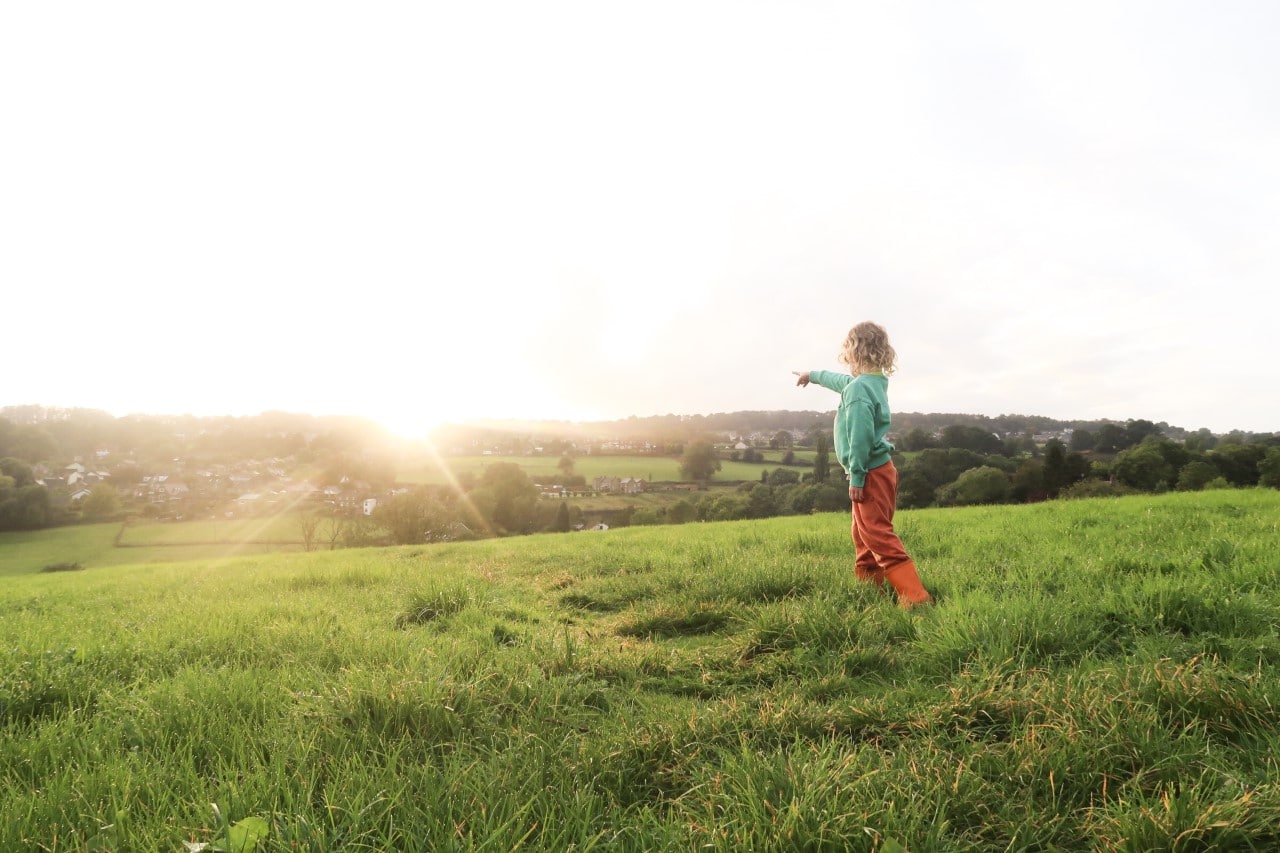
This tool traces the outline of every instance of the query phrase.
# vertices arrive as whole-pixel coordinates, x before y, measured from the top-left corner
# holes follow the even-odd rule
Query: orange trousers
[[[907,553],[893,526],[898,480],[898,470],[891,461],[868,472],[864,488],[864,502],[852,504],[851,534],[855,549],[855,577],[882,586],[887,582],[895,590],[900,604],[905,607],[931,602],[931,597],[920,581],[915,563]]]

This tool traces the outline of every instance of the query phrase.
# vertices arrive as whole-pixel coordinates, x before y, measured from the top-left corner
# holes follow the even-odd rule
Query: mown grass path
[[[545,536],[423,547],[276,555],[6,577],[0,594],[0,849],[184,850],[183,843],[239,844],[259,850],[693,850],[1271,849],[1280,844],[1280,638],[1280,491],[1247,490],[899,514],[899,528],[940,606],[908,613],[852,580],[846,521],[837,515]]]

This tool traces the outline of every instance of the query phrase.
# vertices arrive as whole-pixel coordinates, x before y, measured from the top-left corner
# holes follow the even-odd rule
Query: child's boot
[[[908,560],[885,572],[885,577],[896,592],[901,606],[907,608],[922,604],[932,603],[932,598],[920,581],[914,561]]]
[[[883,589],[885,582],[885,570],[877,565],[873,565],[869,567],[858,564],[855,564],[855,577],[858,581],[872,583],[878,587]]]

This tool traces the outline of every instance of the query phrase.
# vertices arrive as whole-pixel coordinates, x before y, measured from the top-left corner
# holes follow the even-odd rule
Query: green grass
[[[851,578],[847,521],[839,514],[410,547],[212,559],[5,577],[0,600],[0,850],[182,850],[183,841],[232,846],[253,826],[266,831],[255,850],[1080,850],[1273,850],[1280,841],[1280,594],[1277,590],[1280,491],[1251,490],[900,513],[898,527],[940,605],[908,613]],[[38,539],[2,545],[38,562]]]
[[[37,573],[52,565],[74,563],[86,569],[144,563],[215,559],[303,550],[300,531],[294,518],[284,517],[217,521],[142,522],[122,528],[120,523],[80,525],[26,532],[0,532],[0,576]]]
[[[134,522],[126,528],[120,540],[125,547],[137,547],[161,545],[221,544],[236,543],[262,544],[297,543],[301,542],[301,531],[296,517],[288,513],[258,517],[195,520],[182,522]]]

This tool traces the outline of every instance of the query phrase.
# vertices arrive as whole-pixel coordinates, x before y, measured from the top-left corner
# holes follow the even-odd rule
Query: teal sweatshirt
[[[892,420],[887,397],[888,380],[883,374],[871,373],[856,376],[824,370],[814,370],[809,372],[810,381],[841,394],[841,402],[834,421],[834,442],[837,459],[848,475],[851,486],[864,487],[867,472],[890,461],[893,445],[885,439]]]

